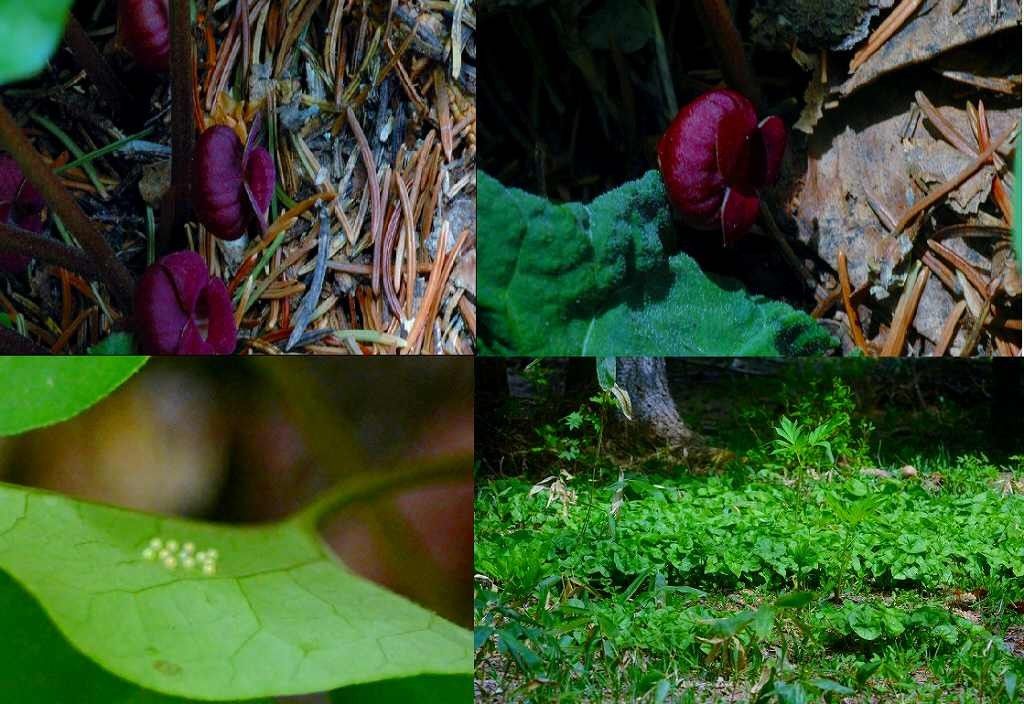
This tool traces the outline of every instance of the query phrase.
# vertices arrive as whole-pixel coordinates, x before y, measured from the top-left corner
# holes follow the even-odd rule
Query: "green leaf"
[[[471,674],[457,676],[423,676],[385,682],[360,685],[337,690],[331,694],[332,704],[407,704],[413,702],[417,704],[464,704],[473,700],[473,680]]]
[[[238,700],[326,691],[358,684],[427,675],[468,675],[473,672],[472,634],[348,571],[324,545],[303,513],[293,521],[257,527],[236,527],[160,517],[87,503],[42,491],[0,484],[0,568],[14,578],[37,602],[72,646],[118,677],[149,690],[192,699]],[[214,575],[178,566],[172,569],[143,555],[153,537],[195,543],[197,550],[217,549],[219,556]]]
[[[617,357],[596,357],[596,365],[598,381],[601,388],[607,391],[616,386]]]
[[[829,679],[821,678],[814,678],[810,680],[810,684],[823,691],[846,695],[854,694],[855,690],[847,686]]]
[[[13,329],[14,327],[10,318],[6,313],[0,313],[0,327],[5,327],[9,329]]]
[[[100,356],[119,356],[132,355],[136,353],[134,338],[130,333],[113,333],[95,345],[89,348],[87,352],[89,355]]]
[[[861,609],[850,611],[847,617],[847,621],[852,630],[863,639],[870,641],[877,639],[881,634],[881,628],[878,622],[877,615],[873,612]]]
[[[4,380],[4,392],[0,396],[0,436],[10,435],[63,421],[83,411],[97,402],[123,383],[146,362],[147,357],[90,358],[86,357],[0,357],[0,380]]]
[[[789,592],[781,596],[776,600],[774,606],[777,608],[801,608],[809,604],[813,599],[815,595],[813,592],[805,591]]]
[[[0,0],[0,44],[4,49],[0,54],[0,85],[30,77],[38,73],[45,65],[56,49],[64,31],[72,0]]]
[[[706,275],[687,253],[667,254],[661,240],[670,234],[671,218],[660,174],[651,171],[638,181],[629,182],[586,205],[578,203],[558,205],[516,189],[507,188],[485,173],[479,173],[480,267],[481,350],[486,354],[511,355],[807,355],[823,353],[835,345],[829,334],[810,317],[782,303],[747,294],[736,281]]]
[[[81,704],[184,704],[187,700],[150,691],[114,676],[70,646],[51,622],[38,603],[8,574],[0,570],[0,642],[0,701],[11,703],[30,702],[74,702]]]

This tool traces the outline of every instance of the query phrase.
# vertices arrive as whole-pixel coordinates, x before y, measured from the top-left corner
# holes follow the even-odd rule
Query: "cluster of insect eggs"
[[[186,570],[197,569],[201,570],[203,574],[211,576],[216,573],[216,563],[219,556],[217,549],[211,548],[197,552],[195,544],[191,542],[186,542],[179,544],[177,540],[172,539],[164,541],[159,538],[153,538],[142,553],[144,559],[151,561],[159,561],[168,569],[174,569],[180,566]]]

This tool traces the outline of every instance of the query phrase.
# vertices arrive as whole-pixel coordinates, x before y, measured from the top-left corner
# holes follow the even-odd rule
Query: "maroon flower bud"
[[[182,251],[164,256],[148,268],[138,283],[135,302],[136,330],[140,348],[145,354],[230,354],[235,350],[237,336],[231,300],[223,281],[210,277],[205,261],[196,252]]]
[[[214,236],[227,240],[240,238],[255,221],[263,232],[268,228],[267,215],[275,184],[275,170],[270,154],[264,149],[256,145],[260,128],[260,119],[258,115],[249,133],[245,148],[233,130],[225,126],[213,126],[204,131],[197,144],[194,163],[193,201],[198,218]]]
[[[120,40],[141,67],[154,72],[165,72],[169,70],[170,32],[168,0],[119,0],[118,25]]]
[[[730,244],[746,234],[755,222],[759,211],[759,191],[777,180],[787,140],[785,125],[779,117],[769,117],[759,122],[753,105],[746,97],[732,90],[718,89],[704,94],[682,108],[660,140],[658,147],[659,166],[671,201],[688,225],[700,229],[721,229],[725,243]]]
[[[22,172],[16,161],[8,155],[0,155],[0,222],[17,226],[37,233],[42,230],[41,212],[45,203],[38,191],[26,181]],[[0,272],[19,273],[25,270],[31,258],[20,255],[0,252]]]

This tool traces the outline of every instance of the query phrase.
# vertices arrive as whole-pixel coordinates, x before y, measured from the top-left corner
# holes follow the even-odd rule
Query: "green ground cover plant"
[[[821,378],[768,404],[737,410],[718,424],[730,447],[743,447],[731,463],[706,473],[688,472],[664,458],[635,464],[584,454],[574,462],[561,459],[564,484],[558,494],[527,476],[479,478],[476,503],[477,701],[811,702],[1020,702],[1024,673],[1024,456],[992,461],[979,451],[952,456],[933,445],[929,453],[911,445],[879,458],[879,447],[896,447],[902,435],[883,414],[869,419],[846,382]],[[903,421],[912,429],[957,417],[953,408],[939,420],[922,411]],[[547,433],[575,433],[568,423]]]

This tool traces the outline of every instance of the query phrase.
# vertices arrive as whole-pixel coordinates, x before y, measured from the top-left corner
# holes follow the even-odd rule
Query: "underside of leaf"
[[[424,675],[470,674],[473,667],[471,634],[426,610],[349,572],[299,520],[255,528],[230,527],[147,515],[87,503],[31,489],[0,484],[0,569],[11,576],[33,597],[72,646],[118,677],[155,692],[195,699],[236,700],[327,691],[351,685]],[[153,538],[217,549],[219,555],[215,574],[166,566],[143,555]]]

